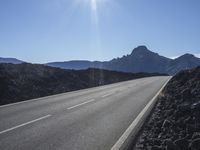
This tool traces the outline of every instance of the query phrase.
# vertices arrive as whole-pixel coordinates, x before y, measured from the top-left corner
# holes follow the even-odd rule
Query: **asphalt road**
[[[66,93],[43,98],[28,101],[20,103],[3,106],[0,106],[0,150],[109,150],[121,136],[140,112],[159,90],[162,86],[170,77],[149,77],[151,78],[146,78],[123,82],[89,89]]]

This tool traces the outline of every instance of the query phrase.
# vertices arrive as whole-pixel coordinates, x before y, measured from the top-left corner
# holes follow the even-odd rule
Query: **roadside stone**
[[[199,138],[200,138],[200,132],[195,132],[194,134],[193,132],[192,138],[193,140]]]
[[[199,150],[200,148],[200,138],[196,139],[195,139],[189,144],[189,148],[193,150]]]
[[[138,149],[143,149],[144,147],[144,145],[142,144],[137,144],[135,148]]]
[[[195,103],[191,105],[191,109],[196,110],[200,110],[200,102],[196,102],[198,103]]]
[[[184,124],[187,124],[192,121],[192,119],[190,115],[189,118],[188,116],[185,120],[184,118]]]
[[[186,112],[191,110],[191,104],[188,102],[186,102],[178,106],[178,110],[181,112]]]
[[[188,150],[189,142],[187,139],[179,139],[174,142],[181,150]]]
[[[192,133],[197,132],[194,124],[189,124],[188,123],[187,128],[188,133],[194,134]]]
[[[155,139],[153,140],[154,142],[153,141],[154,145],[160,146],[162,143],[163,142],[159,139]]]
[[[181,150],[175,143],[170,140],[166,140],[166,150]]]
[[[171,126],[173,124],[168,120],[166,119],[163,123],[162,128],[167,128]]]
[[[152,146],[150,150],[165,150],[165,147],[161,146],[153,146],[153,148]]]
[[[184,89],[181,93],[182,97],[185,98],[190,98],[191,96],[191,92],[189,88]]]

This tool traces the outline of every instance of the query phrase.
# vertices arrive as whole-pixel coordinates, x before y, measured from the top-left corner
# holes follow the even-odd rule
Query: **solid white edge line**
[[[112,147],[111,150],[121,150],[125,149],[125,147],[129,146],[128,144],[128,140],[130,140],[129,138],[136,136],[136,135],[142,126],[147,116],[148,116],[156,101],[158,96],[162,91],[171,78],[169,78],[161,88],[156,94],[149,102],[145,107],[139,114],[135,119],[129,126],[126,130],[118,140]],[[132,132],[135,131],[135,133]]]
[[[95,99],[91,99],[91,100],[85,102],[72,106],[66,109],[68,109],[69,110],[83,105],[91,102],[95,101]]]
[[[1,131],[0,130],[0,134],[2,134],[13,130],[27,125],[41,120],[44,119],[45,119],[51,116],[52,115],[48,115],[41,117],[37,119],[24,123],[11,128]]]

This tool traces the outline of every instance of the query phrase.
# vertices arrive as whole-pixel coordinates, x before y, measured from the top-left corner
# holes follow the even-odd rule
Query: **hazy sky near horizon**
[[[107,60],[131,53],[132,49],[140,45],[145,45],[151,50],[165,56],[170,57],[177,56],[186,53],[200,54],[200,0],[0,0],[0,57],[13,57],[31,62],[43,63],[53,61],[82,60]]]

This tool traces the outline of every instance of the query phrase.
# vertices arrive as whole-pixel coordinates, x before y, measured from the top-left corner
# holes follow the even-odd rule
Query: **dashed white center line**
[[[115,93],[108,93],[110,94],[103,95],[102,98],[108,97],[109,96]]]
[[[95,99],[91,99],[91,100],[78,104],[71,107],[67,108],[68,110],[81,106],[91,102],[95,101]]]
[[[2,134],[13,130],[27,125],[41,120],[44,119],[49,118],[47,117],[51,117],[51,115],[47,115],[42,117],[41,117],[37,119],[24,123],[11,128],[1,131],[0,130],[0,134]]]

